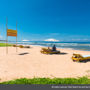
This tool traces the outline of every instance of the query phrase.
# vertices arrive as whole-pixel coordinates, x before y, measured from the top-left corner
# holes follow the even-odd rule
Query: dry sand
[[[16,48],[14,47],[9,47],[9,52],[10,53],[6,54],[6,47],[0,47],[0,80],[1,82],[4,81],[20,78],[25,78],[42,77],[48,77],[52,78],[56,77],[60,78],[75,77],[80,77],[88,75],[89,77],[90,73],[90,62],[84,63],[73,62],[71,58],[73,53],[79,53],[85,55],[87,54],[90,55],[90,51],[83,51],[68,49],[59,49],[62,53],[66,53],[67,54],[52,55],[48,55],[42,54],[40,53],[41,47],[39,46],[30,46],[33,48],[28,49],[18,48],[18,52],[16,54]],[[23,55],[21,54],[26,53]]]

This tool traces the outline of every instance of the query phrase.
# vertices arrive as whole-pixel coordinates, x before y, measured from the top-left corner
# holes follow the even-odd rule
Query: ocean
[[[61,48],[68,48],[77,50],[81,50],[90,51],[90,42],[58,42],[44,41],[19,41],[16,43],[24,45],[36,45],[48,47],[53,47],[51,46],[56,45],[56,47]],[[13,42],[11,41],[10,41],[8,42],[11,43],[15,44],[14,40]]]

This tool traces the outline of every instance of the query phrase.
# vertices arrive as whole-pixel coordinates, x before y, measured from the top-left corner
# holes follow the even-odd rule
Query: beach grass
[[[52,78],[54,79],[46,78],[35,78],[31,79],[23,78],[9,81],[3,82],[0,83],[1,84],[90,84],[90,79],[89,79],[86,77],[82,77],[80,78]]]
[[[6,47],[6,43],[0,43],[0,47]],[[8,44],[7,46],[12,46],[12,44]]]

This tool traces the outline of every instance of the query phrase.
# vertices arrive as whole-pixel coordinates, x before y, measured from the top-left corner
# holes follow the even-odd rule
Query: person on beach
[[[48,50],[50,50],[50,47],[48,47]]]
[[[56,51],[56,46],[54,45],[53,44],[52,51]]]
[[[51,50],[49,46],[48,49],[49,52]]]

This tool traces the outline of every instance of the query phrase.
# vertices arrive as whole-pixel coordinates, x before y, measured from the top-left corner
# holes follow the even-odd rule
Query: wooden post
[[[8,25],[8,18],[6,18],[6,54],[8,54],[8,39],[7,32],[8,28],[7,23]]]

